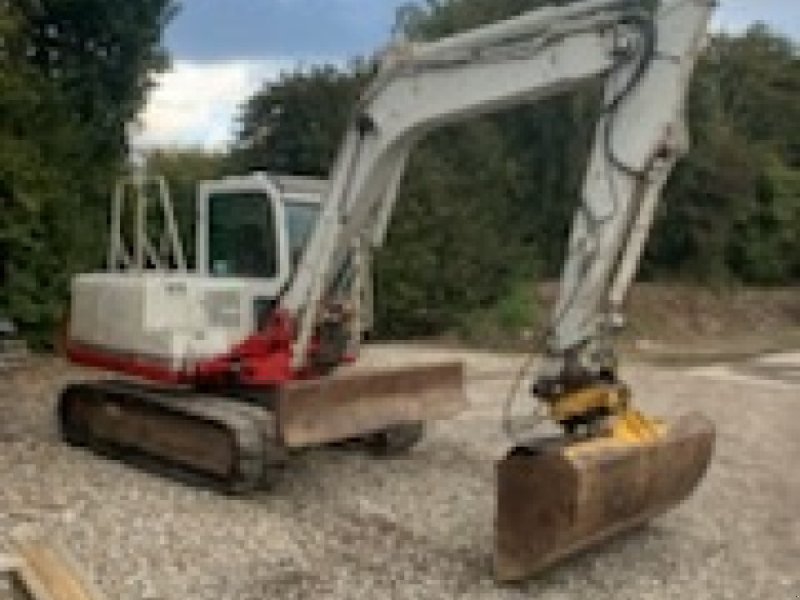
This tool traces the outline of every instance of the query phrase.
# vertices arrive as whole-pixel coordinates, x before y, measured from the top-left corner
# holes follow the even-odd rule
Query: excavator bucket
[[[341,441],[397,427],[453,417],[466,407],[464,368],[460,362],[379,370],[357,368],[342,371],[323,379],[289,383],[281,389],[275,410],[278,440],[286,448],[299,448]]]
[[[498,486],[494,565],[496,578],[503,582],[520,581],[534,576],[559,561],[613,536],[642,524],[678,503],[692,492],[706,471],[713,451],[715,432],[710,420],[698,414],[682,416],[666,429],[657,441],[635,443],[606,438],[593,439],[569,445],[562,442],[545,443],[536,448],[516,448],[497,464],[497,482]]]

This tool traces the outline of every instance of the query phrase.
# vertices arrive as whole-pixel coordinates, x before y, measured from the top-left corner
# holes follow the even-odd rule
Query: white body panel
[[[154,359],[176,369],[225,353],[254,331],[253,312],[254,293],[248,284],[240,280],[204,277],[190,274],[149,272],[139,273],[120,272],[79,275],[72,282],[72,315],[70,336],[73,341],[96,349],[111,351],[116,354]]]

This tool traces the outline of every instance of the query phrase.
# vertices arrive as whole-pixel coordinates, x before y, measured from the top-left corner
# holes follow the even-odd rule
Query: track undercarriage
[[[241,493],[272,485],[293,450],[354,440],[376,455],[391,455],[406,452],[422,438],[424,421],[451,417],[464,407],[463,368],[458,363],[384,371],[347,372],[312,381],[294,382],[278,388],[227,394],[199,392],[190,388],[164,387],[120,380],[105,380],[72,384],[61,393],[58,412],[62,436],[72,445],[85,446],[97,452],[232,493]]]

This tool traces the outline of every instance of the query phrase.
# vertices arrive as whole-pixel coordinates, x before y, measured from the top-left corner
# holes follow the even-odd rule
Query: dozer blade
[[[669,427],[658,441],[646,443],[627,443],[607,438],[600,438],[569,445],[555,443],[534,449],[516,448],[496,466],[498,487],[494,562],[496,579],[502,582],[514,582],[532,577],[561,560],[624,531],[631,529],[664,512],[690,494],[703,476],[711,459],[715,437],[713,424],[701,414],[691,414],[680,418]]]
[[[361,370],[345,371],[320,380],[294,382],[282,388],[275,408],[279,441],[287,447],[298,448],[340,441],[384,430],[394,426],[450,418],[463,410],[466,404],[465,394],[464,369],[462,363],[448,363],[437,365],[407,367],[388,370]]]

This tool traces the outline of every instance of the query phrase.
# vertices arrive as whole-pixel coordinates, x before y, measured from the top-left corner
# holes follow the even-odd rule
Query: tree
[[[401,190],[395,217],[389,231],[387,246],[378,253],[376,265],[377,322],[380,334],[393,337],[436,334],[459,326],[476,309],[493,305],[510,290],[511,284],[535,271],[536,263],[521,245],[521,222],[518,218],[519,190],[514,187],[519,175],[513,172],[516,165],[503,138],[490,120],[480,120],[465,126],[449,127],[422,144],[414,153]]]
[[[572,127],[558,126],[557,114],[573,124],[573,113],[582,109],[581,104],[545,102],[542,115],[527,107],[446,128],[429,136],[415,152],[402,186],[395,221],[390,229],[387,247],[379,254],[377,265],[378,322],[384,334],[395,336],[428,335],[466,326],[476,311],[489,309],[510,294],[520,281],[533,281],[533,273],[549,269],[546,261],[555,255],[560,258],[570,205],[560,195],[577,182],[556,169],[569,163],[566,155],[583,136]],[[518,14],[546,3],[539,0],[455,0],[405,7],[400,11],[398,26],[410,40],[427,41]],[[533,306],[522,308],[532,313]]]
[[[71,273],[101,264],[105,249],[106,209],[112,181],[125,156],[125,124],[136,116],[150,83],[149,74],[165,66],[165,54],[160,45],[160,33],[173,10],[169,0],[145,0],[133,3],[122,0],[85,0],[78,2],[20,0],[0,3],[0,250],[0,311],[17,320],[25,334],[44,344],[63,313]]]
[[[770,284],[797,281],[800,256],[800,189],[797,182],[800,177],[800,104],[800,63],[795,50],[788,41],[773,34],[762,25],[756,25],[741,36],[717,35],[698,68],[690,100],[693,145],[691,153],[679,167],[666,192],[665,202],[645,266],[648,276],[678,275]]]
[[[327,174],[356,102],[369,76],[363,65],[356,63],[351,69],[343,71],[332,65],[314,67],[306,72],[283,73],[277,82],[267,84],[246,102],[240,121],[239,142],[232,153],[231,162],[233,168],[241,171],[260,170],[323,177]]]

